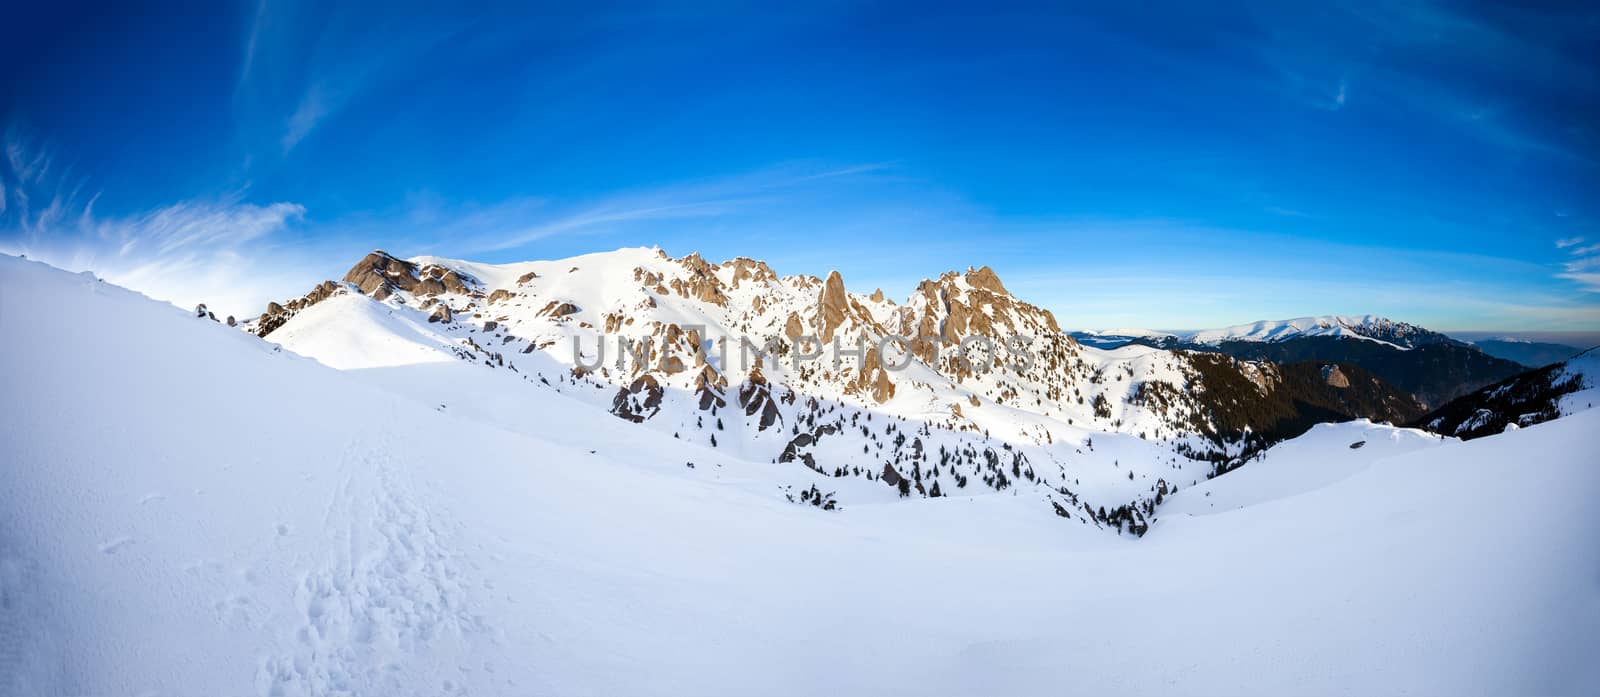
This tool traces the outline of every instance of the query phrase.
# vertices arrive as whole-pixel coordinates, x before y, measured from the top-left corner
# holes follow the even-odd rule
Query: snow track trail
[[[452,522],[443,519],[440,508],[421,505],[409,474],[399,469],[385,448],[389,433],[353,440],[341,461],[324,517],[322,557],[309,561],[293,591],[293,633],[276,638],[282,652],[262,659],[256,687],[263,696],[288,697],[299,695],[397,694],[418,689],[429,676],[417,670],[419,657],[452,656],[460,673],[493,669],[493,663],[469,664],[486,642],[496,642],[487,620],[477,611],[462,556],[449,543],[457,532]],[[465,680],[442,678],[429,690],[441,694],[468,694]]]

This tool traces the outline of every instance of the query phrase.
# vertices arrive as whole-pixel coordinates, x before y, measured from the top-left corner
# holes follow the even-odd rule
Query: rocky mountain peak
[[[346,273],[343,280],[356,286],[362,293],[379,300],[385,299],[399,289],[421,297],[447,293],[474,294],[477,286],[481,285],[475,278],[435,263],[420,267],[415,263],[397,258],[382,250],[373,250]]]
[[[850,301],[840,274],[836,270],[830,272],[819,295],[816,324],[822,342],[831,342],[835,330],[844,322]]]
[[[992,269],[986,265],[974,270],[969,267],[965,277],[967,283],[975,288],[982,289],[1000,295],[1010,295]]]

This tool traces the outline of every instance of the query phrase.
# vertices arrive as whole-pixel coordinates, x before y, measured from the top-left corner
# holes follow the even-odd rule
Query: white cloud
[[[0,234],[0,251],[27,256],[72,271],[91,270],[106,280],[188,308],[203,301],[220,314],[253,315],[287,288],[308,287],[311,282],[302,265],[287,262],[281,251],[264,242],[269,235],[285,230],[304,215],[304,207],[294,203],[251,204],[232,199],[182,202],[134,216],[102,219],[93,216],[93,199],[73,216],[63,197],[53,196],[51,207],[14,230],[26,235]]]
[[[1565,264],[1565,270],[1570,273],[1594,271],[1600,270],[1600,256],[1591,256],[1578,258]]]
[[[318,122],[329,113],[320,86],[313,86],[304,96],[287,124],[287,129],[281,140],[284,152],[289,151],[311,132]]]
[[[1581,290],[1593,293],[1600,293],[1600,272],[1568,272],[1566,273],[1557,274],[1557,277],[1574,281],[1578,283]]]
[[[825,186],[829,180],[866,175],[889,168],[887,164],[866,164],[824,169],[805,164],[789,164],[751,173],[640,191],[620,193],[582,207],[558,209],[541,200],[517,199],[493,207],[456,216],[455,222],[435,230],[435,237],[455,240],[455,249],[460,253],[486,252],[512,249],[557,235],[599,232],[635,223],[725,216],[780,200],[808,186]]]
[[[263,1],[257,5],[243,47],[240,70],[234,90],[236,116],[254,148],[276,147],[285,155],[374,88],[407,78],[411,70],[428,52],[470,24],[469,20],[399,11],[377,15],[328,3]]]
[[[1592,244],[1578,247],[1587,240],[1582,235],[1557,240],[1556,247],[1569,250],[1569,260],[1562,264],[1563,272],[1556,274],[1556,277],[1576,282],[1582,291],[1600,294],[1600,244]]]

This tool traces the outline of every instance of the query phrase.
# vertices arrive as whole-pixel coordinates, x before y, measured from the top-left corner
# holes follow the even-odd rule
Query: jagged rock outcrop
[[[731,287],[738,290],[744,282],[763,283],[776,282],[778,278],[775,272],[764,262],[743,257],[739,257],[722,263],[722,267],[731,270]]]
[[[763,431],[777,423],[781,418],[781,413],[771,393],[771,386],[762,373],[758,364],[752,371],[740,388],[738,397],[739,403],[748,417],[758,415],[758,431]]]
[[[820,472],[824,472],[818,465],[814,455],[806,450],[819,441],[823,436],[837,434],[839,430],[830,424],[824,424],[809,432],[802,432],[793,437],[786,445],[783,451],[778,458],[778,462],[785,463],[799,460],[809,468]]]
[[[1348,377],[1340,369],[1338,365],[1328,365],[1323,367],[1322,371],[1323,377],[1327,385],[1337,388],[1347,388],[1351,385]]]
[[[635,379],[628,387],[620,388],[614,398],[611,413],[616,416],[637,423],[641,423],[659,412],[664,394],[663,388],[653,375],[644,374]]]
[[[895,383],[889,378],[889,371],[881,365],[877,348],[869,348],[855,377],[846,389],[850,393],[867,397],[880,404],[892,398],[895,392]]]
[[[689,272],[689,278],[673,278],[668,285],[679,295],[700,300],[715,305],[722,306],[726,304],[727,300],[722,283],[716,274],[716,268],[707,262],[697,253],[693,253],[677,261],[681,266]]]
[[[698,399],[698,407],[701,411],[705,411],[726,406],[726,400],[722,393],[727,387],[727,381],[725,377],[709,365],[703,365],[700,371],[695,377],[693,385]]]
[[[545,317],[557,318],[577,313],[580,309],[571,302],[552,300],[545,307],[538,312],[538,316]]]
[[[367,255],[348,271],[343,280],[354,285],[364,294],[379,300],[386,298],[396,289],[408,291],[414,290],[419,281],[416,276],[417,268],[415,264],[396,258],[381,250],[375,250]]]
[[[805,334],[805,329],[798,315],[791,311],[784,326],[783,332],[785,337],[792,342],[797,338]]]
[[[433,264],[421,267],[414,263],[399,259],[381,250],[374,250],[350,269],[344,277],[344,281],[354,285],[364,294],[379,300],[385,299],[397,291],[404,291],[420,297],[450,293],[469,295],[476,294],[477,280],[455,270]]]
[[[348,291],[346,286],[330,280],[317,285],[312,291],[301,297],[289,301],[285,304],[269,302],[265,311],[252,323],[246,324],[250,332],[258,336],[266,337],[284,324],[297,313],[330,297]]]
[[[844,321],[850,300],[847,294],[840,273],[833,270],[828,276],[819,295],[817,315],[815,322],[819,338],[825,343],[831,341],[835,331]]]

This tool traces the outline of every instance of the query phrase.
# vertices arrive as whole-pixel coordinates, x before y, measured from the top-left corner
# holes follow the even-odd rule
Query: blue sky
[[[1580,4],[1525,10],[1480,4],[1360,3],[1305,10],[1297,3],[1154,4],[1113,12],[978,4],[808,3],[792,9],[722,3],[569,6],[199,2],[165,12],[104,5],[12,8],[1,34],[0,250],[87,270],[182,305],[202,300],[241,316],[340,274],[370,248],[494,261],[552,258],[625,246],[658,245],[673,253],[766,258],[781,274],[841,271],[852,290],[906,295],[918,280],[951,268],[990,264],[1017,295],[1053,310],[1066,327],[1192,328],[1312,314],[1377,313],[1441,329],[1600,330],[1600,10]]]

